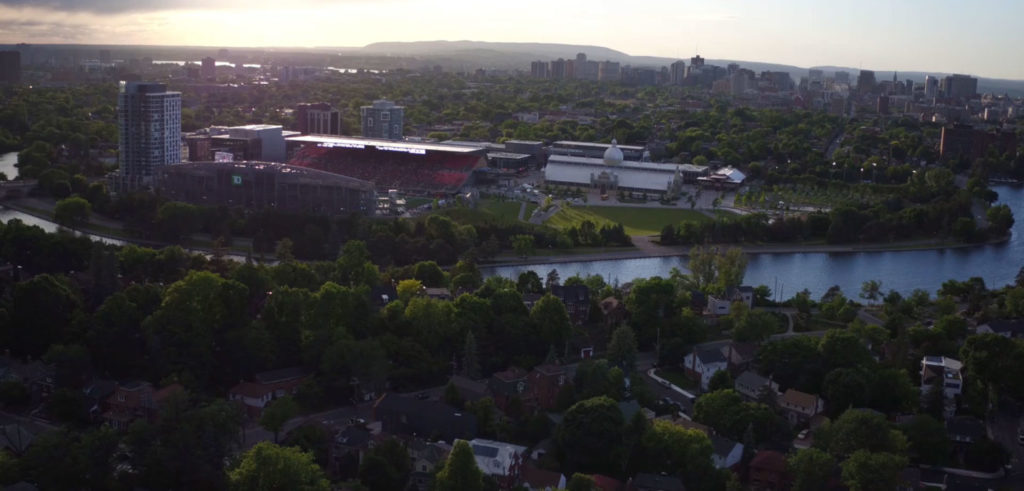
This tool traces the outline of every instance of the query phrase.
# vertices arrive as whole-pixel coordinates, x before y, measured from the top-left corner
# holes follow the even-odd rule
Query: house
[[[0,426],[0,452],[8,452],[15,456],[20,456],[24,454],[35,439],[36,434],[25,425],[20,423],[15,422],[13,423]]]
[[[745,445],[717,435],[712,435],[710,438],[713,450],[712,459],[714,466],[719,469],[726,469],[731,468],[736,465],[741,461]]]
[[[522,297],[524,304],[527,310],[532,310],[533,306],[545,295],[537,293],[523,293]]]
[[[753,371],[748,370],[740,374],[736,379],[734,383],[734,388],[738,394],[751,401],[757,401],[768,391],[778,394],[778,384],[760,375]]]
[[[936,383],[937,379],[942,381],[943,391],[946,398],[951,399],[961,394],[963,384],[962,373],[963,364],[960,361],[942,356],[924,356],[921,362],[921,389],[922,393],[926,393],[931,389],[932,385]]]
[[[824,407],[824,400],[816,395],[804,393],[793,389],[787,389],[783,395],[778,399],[779,407],[785,411],[788,419],[791,424],[805,423],[810,421],[811,418],[823,411]]]
[[[255,374],[253,382],[241,382],[230,389],[228,397],[230,401],[237,401],[244,406],[247,416],[254,419],[260,417],[264,408],[273,400],[288,395],[294,395],[298,389],[310,376],[310,372],[301,367],[292,367],[283,369],[263,372]]]
[[[55,369],[53,365],[46,364],[39,360],[23,363],[11,357],[5,356],[0,359],[0,380],[20,383],[27,388],[34,401],[47,400],[55,388]]]
[[[639,473],[628,482],[627,487],[627,491],[684,491],[686,489],[681,480],[676,477],[672,476],[644,473]]]
[[[716,316],[728,315],[731,311],[731,307],[734,302],[740,302],[744,304],[750,309],[753,305],[753,288],[749,286],[728,287],[723,295],[708,295],[707,298],[706,314]]]
[[[520,477],[520,482],[522,486],[531,491],[554,491],[565,488],[567,484],[566,478],[563,474],[538,468],[530,463],[526,463],[523,467]]]
[[[461,412],[447,405],[434,401],[429,401],[389,394],[385,394],[376,401],[373,408],[373,418],[381,423],[383,432],[399,435],[417,436],[422,438],[439,439],[449,442],[459,439],[474,439],[477,431],[477,421],[474,415]]]
[[[424,293],[427,297],[435,300],[448,301],[452,301],[452,294],[448,288],[438,287],[428,287],[424,289]]]
[[[82,388],[85,398],[90,418],[94,420],[100,419],[105,408],[106,401],[115,390],[117,386],[117,382],[113,380],[94,378]]]
[[[357,476],[359,467],[363,458],[368,450],[372,439],[371,433],[363,427],[355,425],[349,425],[334,433],[328,451],[327,472],[336,478],[352,478]]]
[[[786,475],[787,465],[785,456],[777,451],[767,450],[760,450],[753,458],[748,466],[748,477],[750,489],[755,490],[778,490],[787,489],[786,484]]]
[[[693,352],[685,356],[683,362],[687,375],[694,379],[699,381],[701,390],[707,390],[710,381],[715,372],[727,370],[727,361],[718,348],[704,348],[702,349],[694,348]]]
[[[526,447],[503,442],[483,439],[474,439],[468,442],[472,448],[477,466],[487,475],[498,478],[503,478],[511,476],[516,477],[521,471],[523,457],[526,453]]]
[[[488,388],[495,402],[496,406],[504,411],[508,406],[511,399],[516,398],[522,400],[526,397],[527,381],[528,373],[523,369],[516,367],[511,367],[504,371],[494,373],[488,382]]]
[[[569,381],[565,369],[557,365],[547,364],[535,367],[528,375],[525,392],[524,403],[538,407],[545,410],[551,410],[556,407],[558,394]]]
[[[590,309],[590,290],[586,285],[578,284],[565,286],[561,285],[552,285],[550,289],[550,293],[561,300],[565,305],[566,309],[573,324],[578,325],[585,323],[589,319]]]
[[[446,444],[429,442],[419,438],[414,438],[406,445],[412,464],[412,470],[410,484],[410,489],[425,491],[429,489],[432,482],[435,469],[444,464],[452,448]]]
[[[171,395],[184,393],[184,388],[179,384],[173,384],[155,391],[151,383],[140,381],[118,382],[112,394],[107,398],[106,403],[107,408],[102,417],[104,421],[116,429],[122,430],[127,429],[130,424],[137,420],[143,419],[152,421],[157,418],[162,405]]]
[[[378,309],[385,307],[388,304],[398,299],[397,291],[394,285],[386,285],[373,286],[370,290],[370,300],[371,304]]]
[[[735,374],[749,369],[755,358],[758,348],[756,344],[750,343],[745,343],[731,342],[721,348],[721,352],[727,361],[730,372]]]
[[[594,474],[590,476],[594,480],[594,485],[593,489],[596,491],[622,491],[624,487],[622,482],[609,476],[598,474]]]
[[[991,333],[1010,338],[1024,338],[1024,320],[1016,319],[1011,320],[994,320],[977,327],[976,332],[980,334],[985,333]]]
[[[958,416],[946,422],[946,430],[950,441],[956,444],[968,445],[977,441],[986,436],[986,431],[985,424],[977,418],[969,416]]]
[[[463,401],[470,402],[474,402],[489,395],[488,384],[484,381],[477,381],[461,375],[455,375],[450,378],[449,382],[456,390]]]

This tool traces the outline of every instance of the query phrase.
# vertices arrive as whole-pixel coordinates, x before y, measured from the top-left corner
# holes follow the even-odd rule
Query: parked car
[[[426,392],[420,392],[422,393],[418,393],[415,397],[420,400],[425,400],[430,398],[430,394]]]

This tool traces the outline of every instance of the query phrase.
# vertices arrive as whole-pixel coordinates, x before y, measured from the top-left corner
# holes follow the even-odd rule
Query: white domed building
[[[544,170],[546,183],[553,185],[600,189],[603,193],[617,191],[636,192],[660,195],[665,195],[677,193],[683,184],[696,183],[698,178],[708,176],[708,167],[687,164],[657,163],[642,161],[647,153],[643,147],[629,146],[621,148],[614,139],[610,144],[575,142],[556,142],[551,149],[547,165]]]

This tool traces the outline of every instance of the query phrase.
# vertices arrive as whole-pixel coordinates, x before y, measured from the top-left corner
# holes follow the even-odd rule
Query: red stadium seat
[[[478,155],[431,151],[426,154],[413,154],[373,149],[327,148],[312,145],[301,148],[287,164],[296,166],[307,167],[373,182],[378,190],[398,189],[410,193],[453,193],[463,186],[470,177],[473,170],[485,164],[485,157]]]

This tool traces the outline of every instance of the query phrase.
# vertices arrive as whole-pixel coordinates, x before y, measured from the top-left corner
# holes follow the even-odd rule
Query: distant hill
[[[487,68],[491,69],[528,70],[531,61],[575,58],[577,53],[585,53],[589,60],[604,61],[614,61],[635,66],[666,66],[677,60],[673,58],[631,55],[609,48],[598,46],[544,43],[521,43],[468,41],[383,42],[370,44],[361,48],[349,48],[342,51],[347,54],[352,53],[414,57],[460,69]],[[808,68],[782,64],[720,59],[707,59],[705,63],[723,66],[734,63],[757,72],[769,70],[789,72],[796,82],[807,73]],[[1016,96],[1024,96],[1024,81],[979,77],[979,91]],[[900,80],[912,79],[915,83],[923,82],[926,75],[941,77],[950,74],[941,72],[901,72],[897,72]],[[860,69],[847,67],[817,66],[825,72],[848,71],[854,81]],[[876,71],[876,79],[881,80],[891,79],[893,71]]]

